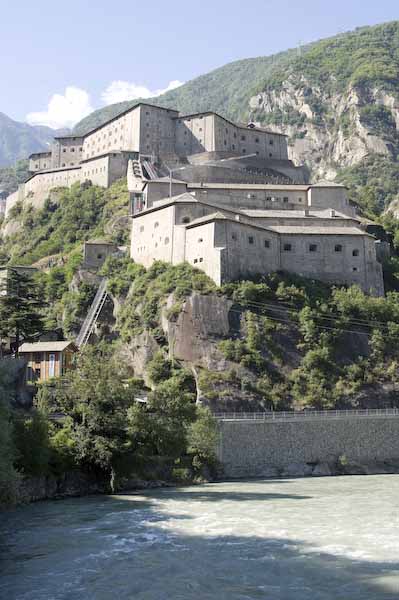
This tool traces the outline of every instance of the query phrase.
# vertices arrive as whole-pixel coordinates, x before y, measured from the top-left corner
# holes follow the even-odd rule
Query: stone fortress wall
[[[343,416],[336,419],[331,417],[319,418],[305,418],[301,420],[274,421],[226,420],[219,421],[220,433],[218,457],[222,464],[226,477],[259,477],[305,475],[311,474],[315,465],[327,465],[327,472],[318,474],[328,474],[328,464],[332,470],[340,457],[345,457],[348,462],[375,467],[378,463],[399,461],[399,415],[395,416]]]

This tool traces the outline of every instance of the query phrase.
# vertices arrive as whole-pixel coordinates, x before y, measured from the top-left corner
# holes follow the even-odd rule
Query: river
[[[227,482],[182,488],[168,488],[142,493],[41,502],[4,513],[0,517],[0,598],[6,600],[228,600],[378,600],[399,598],[399,475],[379,475],[306,479]]]

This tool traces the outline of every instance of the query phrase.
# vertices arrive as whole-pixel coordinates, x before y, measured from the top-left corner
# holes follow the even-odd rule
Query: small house
[[[23,343],[19,349],[19,356],[26,361],[27,365],[26,378],[28,382],[39,383],[46,381],[54,377],[59,377],[72,367],[73,356],[77,352],[77,348],[73,342],[69,341],[43,341],[32,343]]]
[[[118,251],[118,247],[114,244],[105,240],[99,239],[95,240],[87,241],[84,243],[83,254],[83,268],[90,269],[99,269],[103,264],[108,256],[114,254]]]

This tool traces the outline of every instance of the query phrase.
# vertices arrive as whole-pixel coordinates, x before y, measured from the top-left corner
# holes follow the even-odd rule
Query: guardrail
[[[315,411],[311,410],[299,411],[285,411],[277,412],[273,411],[265,412],[257,412],[249,413],[245,412],[225,413],[215,413],[214,416],[217,420],[254,420],[261,421],[292,420],[301,421],[305,420],[331,418],[338,419],[352,417],[399,417],[399,408],[388,408],[384,409],[362,409],[340,410],[331,410]]]

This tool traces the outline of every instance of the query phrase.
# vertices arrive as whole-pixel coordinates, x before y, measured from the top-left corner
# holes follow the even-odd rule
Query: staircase
[[[105,277],[101,282],[91,306],[76,339],[76,344],[80,349],[84,347],[88,341],[93,331],[97,321],[108,295],[107,288],[107,280]]]
[[[143,166],[145,170],[148,175],[149,179],[156,179],[158,178],[158,174],[152,163],[148,161],[143,161]]]

